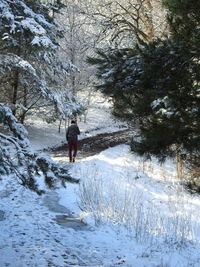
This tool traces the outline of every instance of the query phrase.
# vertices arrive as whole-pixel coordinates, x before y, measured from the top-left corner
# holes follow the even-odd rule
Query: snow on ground
[[[22,267],[31,266],[40,266],[44,267],[51,266],[77,266],[110,267],[121,266],[126,267],[149,266],[168,266],[173,267],[200,266],[199,243],[200,223],[198,211],[200,205],[199,196],[191,196],[183,191],[177,192],[178,186],[174,177],[173,166],[168,162],[161,169],[156,162],[143,164],[140,158],[130,154],[128,146],[122,145],[107,150],[97,155],[85,159],[74,164],[66,163],[71,166],[70,172],[74,177],[81,178],[81,184],[95,185],[96,181],[100,194],[91,188],[86,191],[95,193],[95,199],[100,199],[104,205],[105,199],[110,201],[99,211],[94,209],[101,203],[95,203],[93,210],[87,209],[82,211],[79,185],[69,184],[66,189],[62,188],[55,190],[59,199],[53,198],[56,203],[45,204],[45,200],[55,192],[50,192],[41,197],[17,185],[17,182],[11,179],[2,181],[0,189],[1,203],[1,209],[5,214],[0,222],[1,231],[0,246],[0,266]],[[126,227],[126,221],[130,223],[126,215],[117,217],[117,206],[121,212],[120,202],[127,203],[127,211],[131,202],[133,191],[138,197],[133,198],[139,207],[142,202],[145,207],[156,206],[157,212],[149,218],[149,224],[151,228],[144,229],[144,222],[142,218],[140,223],[138,216],[137,232],[131,229],[131,224]],[[68,208],[75,218],[81,218],[82,229],[76,229],[56,222],[56,216],[67,214]],[[152,228],[151,219],[157,228],[159,218],[168,222],[165,229],[156,232],[156,228]],[[117,203],[114,211],[110,202]],[[180,214],[177,221],[172,220],[178,218],[171,213]],[[125,191],[128,202],[124,202],[124,193]],[[131,196],[126,194],[131,190]],[[185,224],[189,224],[189,230]],[[173,223],[177,224],[173,228]],[[164,173],[166,177],[162,178]]]
[[[113,260],[116,256],[115,250],[122,261],[120,266],[200,266],[200,258],[199,254],[200,244],[200,218],[199,214],[200,202],[199,196],[192,196],[183,189],[178,182],[176,176],[173,163],[170,160],[161,166],[155,159],[153,161],[143,162],[141,158],[131,154],[127,145],[121,145],[114,148],[110,148],[95,156],[89,157],[76,164],[71,170],[74,177],[81,179],[81,185],[82,189],[76,190],[74,197],[74,204],[78,202],[82,208],[85,203],[85,212],[75,210],[80,213],[84,221],[91,225],[95,225],[95,218],[98,226],[96,230],[100,235],[105,243],[110,243],[110,247],[109,251],[111,254],[104,259],[102,266],[116,266],[109,263],[110,256]],[[59,191],[60,203],[66,207],[69,200],[64,191]],[[113,236],[113,230],[115,234],[115,241],[109,240],[110,232]],[[94,241],[98,244],[98,238]],[[106,242],[105,232],[108,239]],[[85,196],[81,193],[85,192]]]
[[[59,188],[54,191],[48,191],[46,195],[40,196],[18,185],[17,181],[9,177],[0,181],[0,197],[1,201],[0,212],[0,267],[68,267],[73,266],[114,267],[118,266],[127,267],[186,267],[191,266],[200,267],[199,243],[200,227],[200,218],[199,214],[200,200],[198,195],[190,195],[180,186],[176,178],[173,162],[167,161],[162,167],[154,160],[146,162],[130,153],[128,145],[121,145],[106,150],[94,156],[83,159],[74,164],[62,163],[68,165],[73,176],[81,179],[80,185],[72,184],[67,184],[67,188]],[[56,125],[46,125],[38,119],[37,123],[29,124],[29,134],[31,142],[35,149],[45,148],[64,141],[64,129],[59,135],[56,130]],[[108,130],[113,131],[119,129],[120,125],[112,121],[108,111],[91,108],[87,124],[80,122],[79,125],[82,131],[82,138],[88,134],[94,134]],[[74,221],[70,222],[64,219],[68,216],[74,217]]]
[[[86,118],[86,122],[84,122],[84,118],[83,116],[78,119],[78,125],[80,129],[81,133],[79,140],[90,136],[94,136],[101,133],[109,132],[113,132],[125,129],[127,127],[126,124],[115,120],[111,114],[111,107],[109,103],[105,101],[99,96],[99,101],[102,101],[102,103],[98,103],[94,102],[90,105]],[[60,132],[58,131],[59,127],[59,121],[49,124],[43,120],[42,120],[37,116],[27,120],[25,125],[29,133],[29,137],[32,145],[35,149],[41,149],[56,146],[66,142],[65,134],[66,130],[65,129],[65,125],[64,120],[62,124]]]

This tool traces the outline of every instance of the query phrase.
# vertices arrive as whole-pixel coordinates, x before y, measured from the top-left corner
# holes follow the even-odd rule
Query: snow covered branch
[[[59,180],[64,187],[66,181],[77,183],[79,180],[74,179],[69,175],[67,170],[54,162],[50,158],[38,155],[38,154],[31,150],[30,144],[28,138],[28,134],[26,130],[22,124],[18,123],[15,117],[12,113],[10,109],[1,104],[0,105],[0,123],[8,127],[12,134],[12,137],[4,134],[0,134],[0,174],[5,175],[14,175],[19,180],[20,184],[40,194],[45,191],[39,187],[38,182],[43,178],[46,185],[50,188],[54,188]]]

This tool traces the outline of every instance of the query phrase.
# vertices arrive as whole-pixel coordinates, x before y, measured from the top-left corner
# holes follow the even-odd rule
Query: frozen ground
[[[105,102],[98,104],[95,102],[89,107],[87,118],[85,123],[84,121],[84,117],[78,118],[78,125],[81,131],[80,139],[87,137],[96,135],[100,133],[120,131],[118,130],[127,128],[126,124],[115,120],[111,114],[110,105],[109,103]],[[61,126],[60,134],[58,131],[59,127],[59,122],[49,124],[37,117],[34,117],[26,122],[26,127],[29,133],[30,140],[33,147],[37,149],[41,149],[56,146],[66,142],[65,135],[66,130],[65,129],[65,123],[63,122]],[[102,102],[102,99],[98,100]]]
[[[184,191],[177,181],[173,163],[168,161],[161,167],[156,161],[146,162],[130,153],[128,146],[122,145],[116,147],[108,149],[97,155],[83,159],[75,164],[65,163],[69,165],[70,171],[73,176],[81,179],[80,185],[67,184],[67,188],[59,188],[54,191],[48,191],[46,195],[40,196],[21,187],[10,177],[1,181],[0,186],[0,266],[21,267],[68,267],[73,266],[114,267],[118,266],[127,267],[200,267],[200,246],[199,242],[200,228],[200,218],[199,214],[200,200],[198,196],[191,195]],[[57,134],[55,126],[43,125],[39,119],[37,123],[29,126],[29,132],[33,146],[38,150],[64,141],[63,133]],[[97,128],[105,132],[107,126],[111,131],[117,128],[110,119],[109,114],[99,110],[89,115],[87,126],[80,122],[80,127],[83,133],[90,130],[88,134],[95,134]],[[69,222],[68,217],[74,220]]]

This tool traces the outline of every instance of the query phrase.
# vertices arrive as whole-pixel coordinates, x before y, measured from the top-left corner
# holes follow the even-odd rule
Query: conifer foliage
[[[181,151],[181,153],[193,152],[200,149],[199,142],[200,141],[198,133],[200,129],[200,122],[199,118],[200,112],[199,86],[200,78],[200,70],[198,62],[193,58],[194,54],[189,48],[186,52],[185,43],[178,44],[168,40],[164,42],[148,45],[146,50],[142,51],[142,62],[143,72],[138,87],[142,90],[142,95],[135,103],[135,112],[140,118],[139,122],[141,141],[133,141],[132,148],[142,154],[152,154],[157,156],[162,159],[168,156],[174,156]]]
[[[97,71],[96,75],[100,82],[95,85],[96,89],[100,90],[107,96],[112,98],[114,110],[113,111],[116,116],[125,119],[131,120],[135,118],[135,114],[133,113],[134,105],[134,100],[138,92],[137,87],[138,78],[140,77],[141,73],[141,69],[139,64],[140,60],[137,49],[122,49],[118,50],[112,49],[108,49],[107,51],[97,50],[97,57],[93,58],[88,58],[88,63],[92,64],[97,65]]]
[[[18,179],[20,184],[40,194],[44,192],[44,187],[42,190],[38,185],[39,180],[44,179],[45,183],[50,188],[54,188],[57,184],[59,180],[63,186],[67,182],[73,182],[77,184],[78,180],[74,179],[69,175],[67,170],[55,163],[49,158],[44,156],[41,156],[37,153],[31,150],[30,144],[28,138],[28,134],[26,130],[23,125],[18,122],[10,109],[4,105],[0,104],[0,121],[4,126],[9,128],[11,135],[0,133],[0,174],[2,178],[5,175],[12,175]]]
[[[63,57],[61,61],[58,55],[59,43],[63,36],[63,31],[55,22],[54,18],[51,14],[51,9],[43,5],[40,0],[35,1],[13,0],[2,0],[0,4],[0,55],[3,55],[5,61],[5,56],[10,63],[9,68],[0,73],[0,78],[2,86],[0,96],[1,102],[6,103],[12,108],[13,112],[20,120],[23,124],[27,112],[34,107],[39,107],[42,101],[44,105],[44,98],[46,104],[54,106],[56,111],[61,117],[65,117],[76,111],[80,108],[80,104],[76,98],[66,91],[64,86],[65,78],[71,72],[77,69],[68,63],[67,58]],[[26,65],[30,65],[35,74],[34,78],[24,71],[22,71],[21,62]],[[21,59],[20,64],[16,65],[16,60],[11,64],[13,58]],[[41,86],[35,83],[36,77]]]
[[[64,76],[70,72],[75,70],[75,67],[70,65],[64,59],[60,61],[56,51],[59,49],[59,39],[63,37],[63,32],[58,25],[56,25],[49,9],[42,4],[39,0],[34,1],[30,0],[1,0],[0,5],[0,103],[0,174],[1,180],[10,175],[19,180],[20,184],[40,194],[43,193],[43,187],[38,186],[43,178],[47,186],[51,188],[55,187],[59,181],[64,185],[66,181],[73,182],[79,182],[70,177],[67,170],[50,159],[31,150],[26,130],[16,117],[18,117],[22,123],[27,111],[39,101],[54,106],[56,111],[64,117],[81,108],[75,97],[66,91],[63,85]],[[20,112],[17,110],[20,106]]]
[[[192,153],[200,150],[200,68],[199,63],[200,47],[199,42],[200,26],[199,5],[198,1],[193,1],[185,0],[181,1],[175,0],[165,0],[164,2],[168,10],[168,20],[170,28],[170,35],[163,40],[157,40],[146,43],[139,47],[137,46],[127,50],[123,49],[110,50],[106,52],[101,51],[96,58],[89,59],[89,62],[97,65],[97,76],[100,81],[96,86],[100,90],[112,98],[114,105],[114,114],[133,122],[137,122],[139,139],[134,138],[131,146],[134,151],[142,155],[154,155],[163,160],[167,156],[174,156],[180,154]]]

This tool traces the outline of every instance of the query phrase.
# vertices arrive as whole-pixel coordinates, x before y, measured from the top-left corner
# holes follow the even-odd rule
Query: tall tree
[[[139,139],[134,139],[132,143],[132,149],[140,154],[155,155],[162,160],[167,156],[174,156],[181,153],[193,153],[200,150],[200,139],[199,135],[200,127],[200,108],[199,91],[200,85],[199,48],[200,50],[198,39],[200,22],[199,9],[199,3],[195,1],[166,1],[165,3],[169,9],[169,15],[170,37],[162,40],[147,42],[142,46],[133,48],[128,50],[110,50],[106,53],[101,52],[97,58],[90,59],[90,62],[98,66],[98,78],[102,81],[96,86],[112,98],[114,103],[114,111],[116,115],[138,123]]]
[[[58,86],[59,80],[64,72],[67,73],[73,68],[67,62],[63,62],[57,66],[57,57],[56,52],[58,48],[58,39],[62,36],[62,32],[55,25],[52,18],[49,14],[49,10],[40,3],[40,1],[2,0],[0,4],[0,30],[1,34],[0,45],[0,71],[1,89],[0,120],[1,130],[3,125],[4,132],[0,131],[0,171],[1,179],[12,177],[18,180],[20,184],[40,194],[45,190],[39,186],[42,177],[48,187],[54,188],[59,180],[63,186],[66,181],[75,182],[79,182],[70,177],[68,170],[64,168],[50,159],[31,150],[26,130],[22,124],[18,122],[14,114],[18,115],[15,108],[19,104],[24,104],[25,110],[32,100],[32,104],[38,100],[43,98],[43,102],[48,102],[56,106],[57,110],[64,115],[69,114],[72,110],[77,108],[77,104],[73,108],[74,101],[72,101],[73,97],[63,91]],[[13,104],[13,113],[6,103]],[[67,101],[67,96],[70,103],[71,107]],[[19,117],[23,122],[23,116]],[[23,98],[23,102],[19,101]],[[10,98],[8,96],[12,93]]]
[[[199,37],[200,9],[200,5],[199,1],[191,0],[185,0],[181,1],[177,0],[163,0],[164,5],[167,7],[168,11],[168,18],[169,24],[171,31],[171,36],[175,42],[182,41],[182,40],[191,45],[195,42],[195,43],[198,42]]]
[[[161,4],[159,0],[127,0],[129,1],[122,0],[116,1],[105,0],[101,1],[95,1],[96,3],[90,6],[90,12],[93,13],[93,17],[98,19],[98,22],[101,26],[106,39],[116,47],[128,47],[133,46],[135,42],[149,41],[156,37],[161,36],[165,30],[165,26],[166,24],[164,11]],[[92,7],[95,9],[92,11]]]
[[[1,36],[0,45],[0,53],[9,57],[15,56],[31,64],[37,73],[43,85],[43,91],[38,91],[38,87],[33,83],[30,76],[27,76],[25,72],[22,73],[18,67],[14,66],[9,69],[1,75],[0,79],[1,83],[1,101],[12,105],[13,113],[17,115],[23,123],[27,111],[37,104],[41,104],[41,99],[45,97],[51,103],[55,106],[56,110],[65,115],[71,112],[67,104],[75,100],[65,91],[63,91],[62,83],[66,74],[72,70],[73,66],[68,63],[66,58],[62,61],[58,60],[57,52],[59,48],[59,39],[63,37],[63,32],[60,28],[54,21],[49,9],[38,1],[25,0],[27,1],[18,0],[14,1],[2,0],[0,6],[0,32]],[[74,105],[76,111],[81,105]],[[20,113],[17,112],[20,107]],[[62,100],[64,94],[64,102]]]
[[[170,1],[166,0],[164,3],[168,9],[168,18],[170,30],[170,40],[160,42],[159,44],[148,46],[143,53],[144,70],[142,78],[145,77],[146,85],[141,87],[145,91],[140,100],[144,108],[140,107],[139,112],[145,109],[149,111],[145,114],[146,122],[141,123],[140,131],[142,139],[139,143],[133,143],[133,149],[142,153],[156,154],[157,156],[162,158],[168,155],[195,153],[200,150],[199,141],[200,119],[199,121],[200,109],[199,95],[200,81],[199,52],[200,47],[198,42],[199,36],[200,16],[199,9],[200,5],[198,1],[177,1],[179,0]]]
[[[84,105],[84,115],[87,114],[87,109],[90,104],[90,99],[93,92],[94,94],[92,85],[95,78],[94,73],[94,67],[87,64],[86,59],[87,56],[93,54],[95,47],[99,45],[100,40],[101,40],[98,27],[95,23],[91,13],[88,12],[88,0],[86,1],[75,0],[63,1],[65,3],[65,7],[63,8],[61,13],[56,18],[58,23],[62,25],[65,30],[64,37],[62,40],[61,45],[59,52],[60,58],[62,55],[66,55],[71,65],[76,65],[79,71],[78,72],[74,72],[70,75],[66,76],[65,83],[65,88],[73,94],[81,98],[81,100]]]
[[[90,80],[92,75],[91,66],[88,66],[85,61],[86,56],[91,53],[95,46],[97,39],[91,29],[90,31],[91,21],[85,13],[85,8],[84,3],[80,3],[79,1],[67,1],[66,7],[63,9],[63,13],[59,16],[59,20],[65,28],[66,30],[64,38],[62,41],[62,49],[60,52],[67,55],[70,63],[77,66],[79,70],[79,72],[74,73],[66,79],[66,89],[71,90],[74,95],[90,86],[91,81]]]

